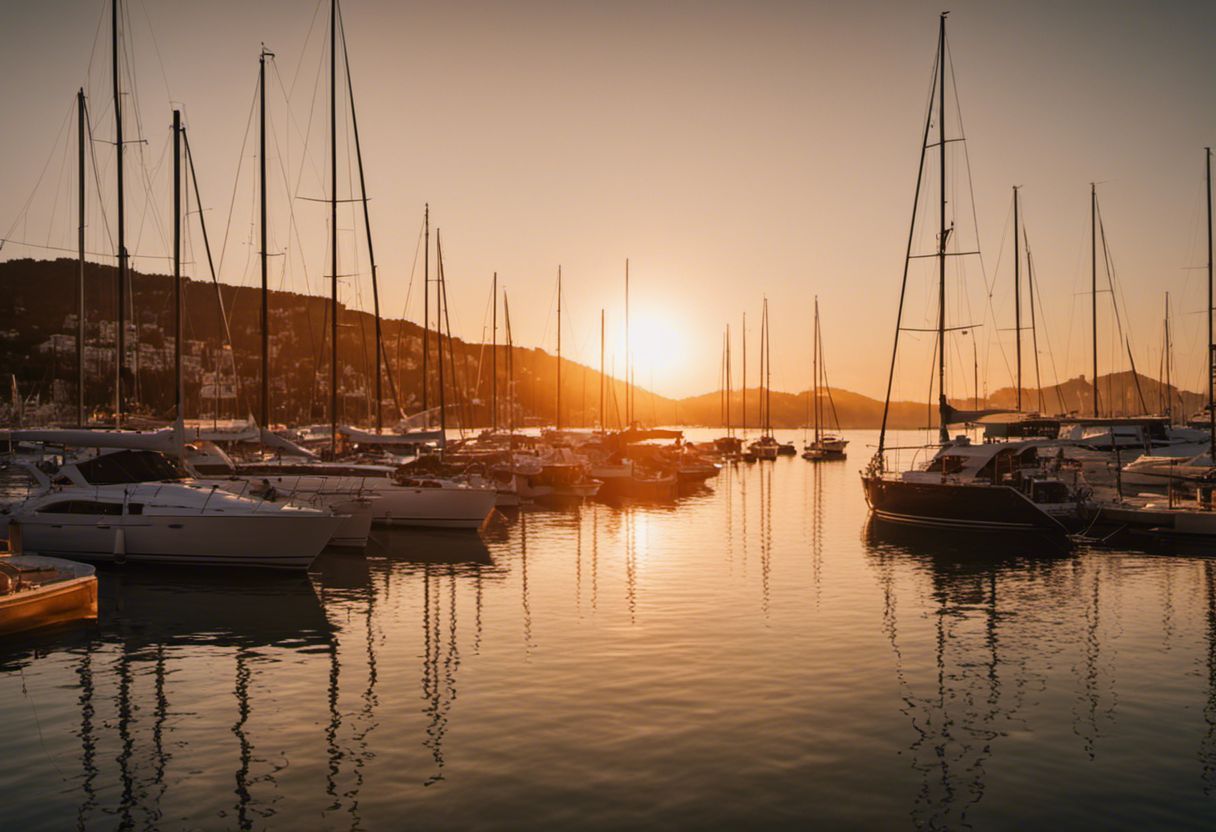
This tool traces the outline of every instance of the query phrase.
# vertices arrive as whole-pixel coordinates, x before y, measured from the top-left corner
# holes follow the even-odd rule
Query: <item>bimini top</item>
[[[905,472],[902,478],[907,480],[940,481],[944,476],[959,481],[988,480],[996,482],[998,470],[1009,471],[1017,467],[1033,465],[1037,460],[1037,449],[1050,443],[1040,440],[1027,440],[1019,442],[985,443],[981,444],[961,443],[951,443],[941,447],[925,467],[919,470]]]

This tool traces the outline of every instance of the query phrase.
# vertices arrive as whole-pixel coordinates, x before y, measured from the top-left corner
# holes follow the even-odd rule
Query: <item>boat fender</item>
[[[125,533],[123,528],[117,528],[115,534],[113,552],[114,562],[120,565],[125,564],[126,560],[125,541]]]

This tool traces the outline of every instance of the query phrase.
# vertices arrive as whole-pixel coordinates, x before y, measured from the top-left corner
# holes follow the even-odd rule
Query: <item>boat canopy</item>
[[[404,445],[417,445],[431,443],[437,443],[442,446],[445,441],[444,432],[440,430],[424,431],[414,431],[401,434],[379,433],[361,430],[348,426],[342,426],[338,429],[340,434],[352,442],[363,445],[399,446]]]
[[[86,429],[24,429],[0,431],[0,442],[28,442],[73,447],[146,450],[174,454],[178,453],[182,446],[181,437],[172,427],[154,431],[92,430]]]

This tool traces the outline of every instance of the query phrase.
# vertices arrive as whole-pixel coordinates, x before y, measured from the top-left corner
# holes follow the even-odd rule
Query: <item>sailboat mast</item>
[[[115,411],[116,427],[121,427],[124,407],[124,384],[123,373],[126,362],[125,350],[126,321],[125,316],[127,271],[128,265],[125,238],[124,158],[124,147],[122,121],[119,39],[119,0],[112,0],[112,82],[115,122],[116,150],[117,230],[117,257],[118,261],[117,278],[116,343],[117,356],[116,365],[116,396]]]
[[[181,256],[181,125],[180,110],[174,109],[173,114],[173,224],[174,330],[174,361],[175,419],[180,422],[184,417],[184,404],[182,372],[182,309]]]
[[[330,37],[330,162],[331,252],[331,331],[330,418],[331,440],[330,444],[331,458],[336,457],[337,445],[338,401],[338,279],[337,196],[336,102],[336,32],[337,0],[331,0]]]
[[[498,406],[497,399],[497,383],[498,379],[497,362],[497,273],[494,272],[492,280],[492,368],[491,391],[491,431],[496,433],[497,429]]]
[[[632,426],[633,422],[630,362],[629,301],[629,259],[627,258],[625,264],[625,370],[626,374],[625,407],[625,412],[627,427]]]
[[[942,443],[947,442],[949,437],[947,421],[948,404],[945,389],[945,375],[946,251],[948,230],[946,224],[946,197],[947,189],[945,118],[945,108],[946,12],[940,18],[938,73],[939,100],[938,117],[940,178],[939,185],[939,284],[938,337],[939,438]]]
[[[269,382],[269,321],[268,298],[268,230],[266,144],[266,110],[265,63],[268,53],[263,44],[259,58],[259,178],[261,242],[260,251],[261,283],[261,376],[260,431],[270,430]]]
[[[562,363],[561,344],[561,322],[562,300],[562,273],[560,263],[558,269],[557,294],[557,356],[556,379],[556,397],[555,426],[556,430],[561,431],[561,367]]]
[[[513,436],[515,425],[515,395],[513,369],[514,354],[513,349],[513,342],[509,312],[509,299],[506,291],[504,289],[503,301],[507,343],[507,375],[508,425],[509,431]]]
[[[378,277],[370,222],[369,207],[353,89],[353,83],[351,79],[349,57],[343,24],[342,31],[342,43],[345,73],[348,91],[352,133],[355,146],[357,171],[359,177],[360,191],[372,287],[375,343],[374,352],[375,379],[374,386],[375,408],[375,425],[377,433],[383,433],[383,399],[382,390],[384,357],[383,351],[382,325],[378,289]]]
[[[1164,335],[1163,354],[1165,388],[1163,398],[1165,414],[1169,424],[1172,424],[1171,361],[1171,340],[1169,306],[1169,293],[1167,290],[1165,297]]]
[[[816,296],[814,301],[813,368],[813,395],[814,442],[818,445],[821,439],[820,405],[819,380],[819,349],[820,345],[819,338],[819,312],[818,297]]]
[[[1016,358],[1017,377],[1016,408],[1020,413],[1022,409],[1023,384],[1022,377],[1021,296],[1021,286],[1020,265],[1021,261],[1020,242],[1019,207],[1019,186],[1013,186],[1013,220],[1014,282]]]
[[[601,323],[600,356],[599,416],[600,428],[601,433],[605,432],[606,423],[604,406],[605,400],[605,310],[601,307]]]
[[[1037,346],[1036,297],[1034,278],[1033,262],[1029,242],[1027,238],[1025,242],[1026,250],[1027,280],[1028,297],[1031,321],[1032,345],[1037,395],[1037,408],[1041,414],[1045,409],[1045,404],[1041,378],[1039,352]]]
[[[765,390],[765,402],[766,430],[770,436],[772,432],[771,407],[771,347],[768,312],[767,299],[765,299],[765,352],[766,358],[765,365],[766,369]]]
[[[731,418],[732,386],[731,335],[730,324],[726,325],[726,379],[725,412],[726,433],[727,437],[733,436],[733,430]]]
[[[430,423],[429,402],[429,290],[430,283],[429,270],[429,240],[430,236],[429,215],[429,203],[425,203],[424,211],[424,324],[422,336],[422,389],[421,393],[422,407],[426,424],[429,428]]]
[[[1092,412],[1096,419],[1099,414],[1097,311],[1096,242],[1097,238],[1096,201],[1096,184],[1091,182],[1091,301],[1092,369],[1092,391],[1093,399]],[[1209,342],[1211,332],[1209,324]],[[1209,310],[1211,305],[1209,296]]]
[[[1208,337],[1208,366],[1207,370],[1208,382],[1209,434],[1209,455],[1216,461],[1216,379],[1213,372],[1214,364],[1213,358],[1216,353],[1216,346],[1214,346],[1212,313],[1213,303],[1213,230],[1212,181],[1211,162],[1212,156],[1211,147],[1206,147],[1205,152],[1207,226],[1207,267],[1208,289],[1207,327]]]
[[[742,312],[742,385],[741,430],[744,436],[747,431],[747,415],[746,400],[747,396],[746,375],[746,369],[747,365],[746,356],[746,312]]]
[[[446,440],[445,378],[443,350],[443,312],[441,287],[444,279],[441,240],[440,231],[436,231],[437,267],[436,292],[436,316],[439,323],[437,327],[438,379],[440,422],[441,433]]]
[[[84,358],[85,316],[85,189],[86,158],[85,129],[86,112],[84,91],[82,86],[77,93],[78,127],[78,235],[79,257],[78,310],[76,346],[77,360],[77,426],[83,428],[85,424],[85,381]]]

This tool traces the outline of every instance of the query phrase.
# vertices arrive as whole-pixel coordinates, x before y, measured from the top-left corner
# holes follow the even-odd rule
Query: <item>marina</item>
[[[59,26],[34,9],[7,10],[0,94],[18,116],[0,173],[11,223],[0,242],[0,576],[0,792],[7,822],[20,830],[488,828],[1207,829],[1216,792],[1216,232],[1211,148],[1216,108],[1198,35],[1216,30],[1213,9],[1102,9],[1115,40],[1151,28],[1136,75],[1127,49],[1093,32],[1089,5],[1058,11],[1060,35],[997,4],[951,13],[886,2],[881,16],[843,4],[590,9],[532,0],[464,15],[444,5],[325,0],[298,7],[149,8],[126,0],[73,0]],[[58,129],[47,103],[72,92]],[[15,82],[38,65],[37,96]]]

